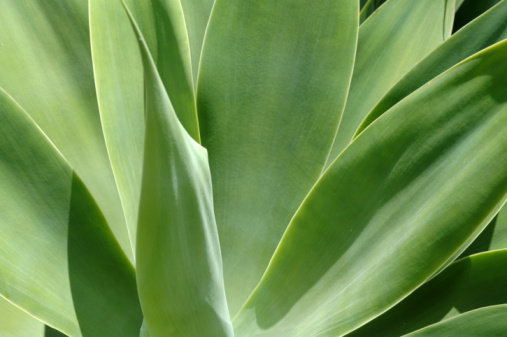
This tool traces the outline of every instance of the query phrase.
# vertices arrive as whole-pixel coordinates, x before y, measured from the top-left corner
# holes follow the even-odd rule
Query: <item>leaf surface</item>
[[[109,161],[102,132],[97,104],[90,53],[87,0],[61,0],[49,1],[41,0],[27,1],[7,0],[2,2],[2,8],[0,12],[0,63],[2,67],[0,74],[0,86],[13,95],[52,141],[84,182],[98,203],[119,242],[129,257],[133,257],[121,204]]]
[[[120,0],[110,1],[90,0],[90,29],[95,81],[102,125],[109,155],[125,214],[132,246],[135,247],[142,164],[142,153],[144,138],[144,103],[142,62],[135,34]],[[167,0],[133,1],[129,0],[127,3],[142,30],[150,49],[151,54],[157,62],[165,86],[180,120],[194,139],[199,139],[197,118],[192,83],[190,56],[183,14],[179,1]]]
[[[220,249],[213,209],[212,188],[206,150],[193,140],[179,121],[145,42],[135,22],[131,19],[132,24],[136,31],[143,60],[145,82],[145,114],[146,124],[143,166],[136,253],[138,289],[146,325],[152,337],[164,337],[170,335],[190,337],[195,336],[233,336],[232,326],[228,312],[223,280]]]
[[[372,336],[400,336],[439,322],[462,313],[483,307],[507,303],[507,268],[507,250],[500,250],[478,254],[464,258],[454,263],[390,310],[347,336],[347,337]]]
[[[134,269],[116,241],[97,205],[80,179],[53,145],[32,120],[9,95],[0,89],[0,202],[0,294],[35,317],[73,337],[138,336],[142,317],[136,289]]]
[[[422,88],[373,123],[348,147],[325,173],[309,194],[292,220],[259,285],[233,321],[237,336],[334,336],[347,333],[375,318],[401,300],[431,277],[439,268],[465,249],[464,243],[478,235],[501,208],[507,197],[507,135],[503,129],[507,119],[507,65],[504,57],[507,50],[507,42],[501,42],[474,56]]]
[[[347,100],[347,104],[340,123],[326,167],[331,163],[350,142],[363,119],[388,90],[420,60],[444,41],[450,36],[454,11],[454,0],[434,0],[424,1],[402,0],[389,0],[378,9],[373,16],[360,27],[357,51],[350,91]]]
[[[394,85],[384,97],[380,100],[363,121],[356,132],[355,137],[372,122],[386,111],[430,80],[461,61],[475,53],[495,43],[507,38],[507,0],[501,3],[462,29],[445,42],[426,57],[403,77],[399,82]]]
[[[321,172],[336,130],[349,85],[356,45],[358,20],[358,0],[308,2],[304,0],[261,1],[217,0],[214,6],[203,49],[198,88],[198,108],[203,146],[208,149],[214,186],[215,211],[224,261],[224,275],[229,306],[231,313],[237,312],[261,277],[291,217]]]
[[[5,337],[45,337],[44,332],[44,323],[36,319],[3,298],[0,297],[0,336]]]
[[[477,336],[500,337],[505,336],[507,332],[507,305],[498,305],[496,306],[487,307],[468,312],[463,314],[425,328],[410,334],[406,337],[427,337],[450,336],[475,337]]]

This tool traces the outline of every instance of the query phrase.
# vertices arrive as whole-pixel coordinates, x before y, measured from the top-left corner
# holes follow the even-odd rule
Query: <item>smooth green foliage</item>
[[[504,336],[507,329],[507,305],[499,305],[479,309],[457,316],[453,318],[420,330],[406,336],[413,337],[432,337],[451,336],[474,337],[481,336],[496,337],[500,337]]]
[[[0,74],[0,86],[12,95],[24,108],[47,135],[85,183],[103,211],[108,223],[127,255],[132,257],[124,218],[117,190],[113,178],[101,128],[93,79],[87,18],[87,0],[23,1],[10,0],[2,2],[0,25],[0,63],[2,67]]]
[[[507,1],[503,1],[500,4],[458,32],[434,51],[418,64],[395,85],[390,90],[370,112],[363,121],[356,132],[356,136],[368,126],[372,122],[385,112],[404,98],[441,73],[473,54],[495,43],[507,38]]]
[[[0,8],[0,333],[1,337],[306,337],[431,335],[438,336],[506,336],[507,206],[507,132],[507,0],[322,0],[254,0],[4,0]]]
[[[440,274],[417,290],[388,312],[352,333],[346,337],[373,336],[400,336],[468,311],[487,306],[507,303],[507,291],[504,286],[507,282],[507,250],[499,250],[466,257],[452,264]]]
[[[356,41],[358,3],[354,0],[309,2],[305,0],[261,1],[250,2],[231,0],[216,0],[203,51],[198,88],[198,103],[202,143],[209,151],[216,215],[224,264],[224,277],[231,315],[236,313],[260,279],[291,217],[321,172],[344,105],[351,74]]]
[[[0,183],[2,210],[0,217],[0,291],[4,297],[48,324],[74,337],[103,336],[134,336],[138,334],[142,316],[136,292],[134,269],[116,242],[103,216],[83,183],[49,140],[15,101],[3,91],[0,91],[0,155]]]
[[[339,127],[326,167],[330,166],[343,149],[349,144],[362,120],[389,89],[419,61],[441,43],[449,37],[452,29],[454,0],[430,0],[424,1],[398,0],[388,2],[381,6],[359,29],[358,43],[353,76],[345,110],[341,119]]]
[[[328,170],[310,193],[292,220],[261,282],[234,321],[238,336],[260,335],[271,336],[304,336],[318,332],[323,336],[335,336],[348,332],[382,313],[420,285],[452,257],[470,237],[477,236],[500,208],[507,196],[507,172],[503,169],[507,164],[507,134],[501,132],[507,117],[507,100],[503,92],[507,84],[507,65],[504,61],[507,46],[504,42],[476,55],[428,85],[397,106],[358,137]],[[425,101],[432,101],[432,106],[424,105]],[[459,200],[453,199],[452,195],[460,195]]]
[[[152,337],[164,337],[169,333],[181,336],[233,336],[232,325],[229,318],[223,283],[220,249],[213,209],[211,179],[206,150],[193,140],[178,120],[152,58],[137,26],[133,22],[143,58],[145,81],[145,114],[146,124],[142,184],[140,202],[136,252],[138,289],[147,327]]]

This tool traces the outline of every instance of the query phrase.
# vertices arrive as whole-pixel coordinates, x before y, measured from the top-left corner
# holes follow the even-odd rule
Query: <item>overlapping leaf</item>
[[[4,91],[0,91],[0,199],[2,207],[0,215],[0,294],[39,319],[73,337],[138,336],[142,317],[136,289],[134,269],[117,243],[97,205],[78,176],[28,115]]]
[[[424,1],[402,0],[389,0],[378,9],[373,16],[360,27],[357,53],[351,85],[347,100],[347,104],[326,166],[330,164],[351,141],[357,128],[368,113],[390,88],[420,60],[450,36],[452,26],[454,10],[454,0],[434,0]]]
[[[292,220],[259,285],[234,320],[237,336],[334,336],[347,333],[374,318],[394,305],[423,283],[465,247],[466,242],[479,234],[500,209],[506,198],[507,188],[507,134],[503,129],[507,119],[507,65],[505,61],[507,42],[501,42],[472,57],[414,93],[372,124],[344,151],[314,187]]]
[[[170,334],[181,336],[233,336],[232,326],[228,312],[223,280],[220,249],[213,209],[212,188],[206,150],[193,140],[179,121],[145,42],[137,26],[131,16],[132,24],[136,31],[143,60],[145,82],[145,114],[146,124],[142,182],[136,252],[138,289],[146,324],[144,334],[148,333],[153,337],[164,337]]]
[[[235,314],[261,277],[278,242],[297,207],[320,174],[337,127],[349,84],[356,44],[358,0],[308,2],[304,0],[261,1],[216,0],[203,49],[198,88],[198,108],[203,146],[208,149],[214,186],[215,207],[224,263],[224,274],[230,311]]]

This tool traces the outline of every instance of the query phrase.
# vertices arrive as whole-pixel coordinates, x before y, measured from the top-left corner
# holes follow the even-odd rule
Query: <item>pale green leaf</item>
[[[223,281],[220,249],[213,209],[211,178],[206,150],[193,140],[179,121],[142,36],[135,23],[131,17],[139,42],[143,61],[145,82],[145,116],[146,122],[143,167],[136,251],[138,289],[146,325],[152,337],[164,337],[170,335],[190,337],[195,336],[233,336],[232,326],[228,312]]]
[[[214,2],[214,0],[173,0],[176,1],[181,1],[181,5],[183,9],[188,36],[191,55],[192,68],[194,87],[195,88],[197,84],[197,78],[203,42],[206,29]]]
[[[208,149],[214,188],[215,209],[224,263],[224,275],[229,306],[231,313],[237,312],[261,277],[291,217],[321,172],[336,130],[349,85],[357,37],[358,0],[308,2],[304,0],[258,1],[216,0],[208,28],[202,56],[198,87],[198,108],[203,145]]]
[[[371,320],[394,305],[427,280],[442,266],[465,248],[464,243],[477,236],[499,210],[507,197],[507,134],[503,131],[507,118],[507,64],[505,60],[507,42],[501,42],[472,57],[422,88],[375,121],[342,153],[314,187],[292,220],[259,285],[233,321],[237,336],[335,336],[347,333]]]
[[[97,205],[86,188],[73,170],[33,121],[5,92],[0,90],[0,191],[0,203],[2,207],[0,217],[0,294],[35,317],[73,337],[138,336],[142,315],[137,296],[134,270],[115,239]]]
[[[441,73],[473,54],[495,43],[507,38],[507,1],[503,1],[498,5],[467,26],[463,28],[431,53],[402,78],[397,84],[393,86],[385,96],[380,100],[363,121],[356,132],[356,136],[372,122],[381,115],[404,98]]]
[[[36,319],[0,296],[0,336],[5,337],[46,337],[44,333],[45,327],[44,323]]]
[[[351,141],[355,132],[363,119],[388,90],[420,60],[450,36],[454,11],[454,0],[427,0],[423,1],[405,0],[389,0],[377,10],[373,16],[360,27],[357,53],[351,85],[347,100],[347,104],[326,166],[328,167],[332,162]]]
[[[99,0],[90,0],[90,21],[91,41],[95,79],[102,123],[109,155],[129,229],[130,241],[135,246],[141,176],[143,139],[144,135],[143,76],[142,63],[135,35],[120,0],[107,1]],[[194,138],[199,139],[197,118],[193,92],[189,49],[183,15],[179,1],[165,0],[134,1],[129,0],[128,3],[147,40],[152,56],[158,60],[157,65],[161,71],[163,81],[180,120]]]
[[[0,13],[0,63],[2,67],[0,74],[0,86],[14,96],[43,130],[82,179],[98,203],[120,244],[130,258],[133,257],[121,204],[109,161],[101,128],[93,78],[88,27],[88,15],[87,0],[34,0],[28,1],[6,0],[2,2]]]
[[[348,337],[365,337],[378,336],[391,337],[400,336],[465,312],[473,310],[481,307],[507,303],[507,267],[507,250],[499,250],[466,257],[454,263],[430,281],[424,285],[387,312],[347,336]]]
[[[455,317],[425,328],[410,334],[406,337],[440,337],[449,336],[472,337],[503,337],[507,335],[507,305],[498,305],[479,309]]]

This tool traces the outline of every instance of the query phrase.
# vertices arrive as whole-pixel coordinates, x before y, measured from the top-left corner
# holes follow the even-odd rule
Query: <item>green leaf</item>
[[[52,328],[48,326],[45,326],[44,335],[44,337],[68,337],[59,331]]]
[[[134,270],[115,239],[97,205],[78,176],[33,121],[9,95],[0,90],[0,200],[2,207],[0,217],[0,294],[39,319],[73,337],[138,336],[142,317],[136,289]]]
[[[45,337],[44,332],[44,323],[36,319],[0,296],[0,336],[5,337]]]
[[[390,308],[431,277],[437,270],[465,248],[464,243],[479,234],[500,209],[507,197],[507,135],[503,129],[507,119],[507,64],[505,60],[507,42],[501,42],[474,56],[422,88],[373,123],[344,151],[317,183],[293,218],[259,285],[233,321],[237,336],[334,336],[347,333],[366,323]]]
[[[507,268],[507,250],[499,250],[466,257],[454,263],[430,281],[424,285],[387,312],[347,336],[347,337],[372,336],[400,336],[468,311],[476,309],[481,307],[507,303]]]
[[[197,84],[197,78],[203,42],[206,29],[214,2],[214,0],[173,0],[176,1],[181,1],[181,5],[184,13],[186,26],[188,34],[191,55],[193,79],[195,88]]]
[[[140,333],[140,337],[150,337],[150,334],[145,320],[144,320],[142,325],[141,328]]]
[[[129,257],[133,257],[121,204],[110,165],[103,137],[97,104],[90,53],[87,0],[57,0],[51,1],[39,0],[29,1],[7,0],[2,2],[2,8],[0,12],[0,63],[2,67],[0,74],[0,86],[15,97],[51,140],[81,178],[97,201],[120,244]]]
[[[396,84],[389,91],[376,105],[369,113],[363,121],[356,132],[356,136],[361,132],[372,122],[400,101],[436,76],[468,57],[493,44],[507,38],[507,1],[504,1],[467,26],[462,29],[436,49],[419,63]]]
[[[357,53],[351,85],[347,100],[347,104],[326,166],[327,168],[353,138],[354,134],[361,122],[368,113],[390,88],[420,60],[450,36],[454,11],[454,0],[436,0],[424,1],[402,0],[390,0],[380,7],[374,16],[360,26]]]
[[[130,240],[135,247],[141,177],[143,140],[144,135],[143,76],[142,63],[136,39],[127,15],[119,0],[112,1],[90,0],[90,21],[91,41],[95,79],[102,123],[108,151],[129,229]],[[147,1],[130,1],[128,3],[142,29],[154,58],[158,60],[157,65],[161,72],[163,81],[180,120],[194,139],[199,139],[197,117],[193,92],[189,49],[182,10],[178,1],[151,0]]]
[[[350,80],[357,36],[358,0],[308,2],[304,0],[258,1],[216,0],[204,44],[198,86],[198,108],[203,145],[208,149],[214,188],[215,209],[224,263],[224,275],[230,312],[236,313],[260,279],[290,219],[308,191],[320,175],[343,108]]]
[[[384,0],[367,0],[369,1],[365,2],[364,6],[361,6],[360,17],[360,24],[361,24],[376,10],[386,1]]]
[[[456,12],[454,26],[452,31],[457,31],[470,22],[500,2],[505,0],[465,0]]]
[[[479,309],[463,314],[436,324],[407,335],[411,337],[432,337],[449,336],[472,337],[482,336],[495,337],[501,337],[507,335],[507,305],[498,305]]]
[[[136,31],[143,60],[145,81],[145,114],[146,124],[144,154],[136,253],[138,289],[146,324],[152,337],[179,336],[233,336],[232,326],[228,312],[223,281],[220,249],[213,209],[212,188],[206,150],[193,140],[178,120],[152,58],[139,30],[131,17],[132,24]]]

